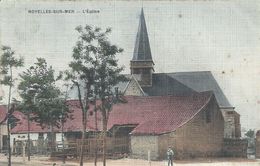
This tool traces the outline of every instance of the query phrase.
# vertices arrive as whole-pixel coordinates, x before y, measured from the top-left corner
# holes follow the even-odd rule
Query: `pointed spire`
[[[135,45],[134,52],[133,56],[132,61],[151,61],[153,62],[151,53],[149,41],[146,25],[143,9],[142,7],[141,12],[139,24],[136,40]]]

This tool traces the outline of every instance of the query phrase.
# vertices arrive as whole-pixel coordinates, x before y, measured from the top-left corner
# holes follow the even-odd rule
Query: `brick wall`
[[[222,116],[221,112],[217,106],[215,98],[212,98],[209,104],[199,113],[190,121],[178,129],[174,132],[166,134],[159,136],[159,158],[164,159],[166,156],[166,151],[168,146],[172,146],[178,159],[202,156],[217,156],[221,155],[222,145],[223,145],[224,129],[224,120]],[[210,119],[207,119],[207,111],[210,111]]]
[[[133,158],[137,158],[148,159],[148,151],[150,151],[151,160],[157,160],[158,158],[158,136],[146,135],[148,136],[142,136],[134,135],[136,136],[131,136],[131,155]]]

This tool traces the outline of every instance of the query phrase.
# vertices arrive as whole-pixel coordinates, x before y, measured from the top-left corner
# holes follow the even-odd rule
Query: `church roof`
[[[210,71],[195,71],[193,72],[186,72],[164,73],[153,73],[153,82],[151,87],[142,87],[143,90],[146,96],[163,96],[167,95],[182,96],[188,95],[192,93],[208,91],[213,91],[217,101],[220,107],[232,107],[232,106],[228,100],[212,74]],[[124,92],[128,84],[128,82],[121,82],[115,86],[119,87],[119,91]],[[75,88],[69,92],[70,99],[77,99],[77,92]],[[131,75],[125,75],[129,78],[131,78]]]
[[[142,8],[141,12],[139,25],[137,34],[136,39],[134,51],[132,61],[153,61],[152,58],[150,46],[149,41],[146,24],[143,10]]]
[[[212,92],[204,92],[202,93],[198,93],[192,94],[188,96],[126,96],[124,97],[127,103],[121,103],[114,105],[112,110],[110,113],[108,123],[108,130],[112,129],[114,126],[123,125],[135,125],[136,127],[132,132],[132,134],[161,134],[170,132],[174,131],[188,122],[195,117],[197,113],[201,111],[209,103],[210,99],[214,96]],[[71,113],[70,118],[65,121],[64,126],[64,132],[78,132],[82,131],[82,125],[81,121],[82,117],[82,112],[79,106],[79,100],[69,100],[68,102]],[[20,112],[16,112],[14,116],[20,120],[16,126],[12,129],[12,133],[27,133],[27,120],[25,115]],[[95,131],[95,117],[93,114],[94,106],[90,105],[88,112],[87,121],[87,131]],[[45,132],[49,132],[48,128],[43,129],[35,122],[31,122],[31,133]],[[102,130],[101,119],[101,114],[99,110],[97,113],[98,126],[98,130]],[[60,132],[61,129],[54,128],[54,132]],[[98,105],[101,101],[96,101]]]
[[[232,107],[228,100],[219,86],[217,82],[214,77],[210,71],[197,71],[193,72],[187,72],[165,73],[154,73],[153,76],[153,86],[151,87],[147,87],[143,88],[144,92],[150,96],[172,95],[187,95],[193,92],[213,91],[216,97],[216,99],[220,107]]]
[[[232,107],[230,103],[226,97],[222,90],[219,86],[217,82],[214,77],[210,71],[205,71],[197,72],[199,71],[195,72],[183,72],[173,73],[169,73],[169,76],[189,87],[194,90],[198,92],[209,91],[209,90],[213,91],[220,106],[221,107]]]
[[[111,128],[115,125],[126,125],[135,124],[136,128],[130,134],[150,134],[159,134],[168,133],[174,131],[187,123],[201,111],[208,104],[210,100],[213,96],[211,92],[205,92],[193,94],[189,96],[127,96],[126,100],[129,101],[125,104],[123,104],[116,106],[114,106],[109,118],[108,127]]]

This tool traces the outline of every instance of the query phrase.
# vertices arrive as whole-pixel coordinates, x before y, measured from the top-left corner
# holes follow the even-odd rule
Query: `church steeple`
[[[140,17],[138,30],[136,38],[135,46],[134,50],[133,57],[130,64],[131,74],[133,74],[136,78],[141,86],[142,87],[152,86],[152,74],[154,70],[153,65],[154,67],[153,59],[152,61],[152,56],[150,47],[146,24],[144,15],[143,8],[142,8]]]
[[[149,41],[146,24],[144,14],[143,9],[142,7],[140,18],[138,30],[136,38],[135,46],[133,56],[132,61],[153,61],[152,58]]]

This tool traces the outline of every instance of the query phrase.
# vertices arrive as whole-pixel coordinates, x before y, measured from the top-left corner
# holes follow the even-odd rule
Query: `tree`
[[[92,87],[94,86],[95,62],[94,58],[96,53],[95,47],[92,45],[94,34],[89,30],[93,29],[89,26],[85,26],[84,30],[82,26],[77,26],[76,30],[79,34],[79,38],[73,50],[72,60],[69,65],[70,69],[70,71],[66,71],[66,76],[67,74],[66,80],[70,80],[73,82],[73,86],[76,87],[78,94],[79,105],[82,111],[82,138],[80,154],[80,166],[83,166],[83,154],[84,142],[86,133],[87,117],[87,112],[89,108],[89,106],[90,98],[93,97],[93,92]]]
[[[246,138],[248,142],[248,148],[249,152],[254,153],[255,153],[255,147],[256,149],[255,140],[255,131],[251,129],[249,129],[245,134],[245,136],[248,138]]]
[[[119,73],[125,68],[119,66],[116,57],[117,54],[122,52],[124,50],[120,48],[119,48],[115,45],[111,44],[108,39],[107,36],[111,31],[110,27],[104,33],[97,31],[99,33],[95,36],[98,36],[97,40],[98,44],[98,47],[96,48],[97,52],[97,57],[96,61],[97,63],[95,71],[96,71],[96,78],[97,96],[98,94],[100,101],[101,99],[101,103],[98,107],[101,112],[102,118],[102,122],[103,126],[102,130],[103,142],[103,166],[106,166],[106,145],[107,127],[109,116],[110,111],[112,111],[113,105],[118,102],[121,101],[119,97],[118,90],[118,88],[113,89],[119,82],[127,80],[125,76]]]
[[[61,98],[62,94],[60,90],[56,85],[57,80],[61,79],[61,76],[55,77],[55,72],[50,65],[49,68],[45,59],[41,58],[37,58],[37,61],[34,66],[28,67],[30,68],[20,74],[21,81],[18,87],[20,95],[23,100],[22,105],[23,110],[28,116],[28,122],[32,120],[40,124],[44,128],[49,128],[51,132],[50,133],[49,138],[51,145],[51,151],[53,151],[53,146],[55,143],[53,129],[55,127],[60,128],[62,123],[60,122],[66,120],[69,116],[69,111],[65,103],[64,99]]]
[[[255,133],[254,130],[250,129],[245,133],[245,137],[246,136],[249,138],[254,138],[255,137]]]
[[[125,77],[119,74],[123,69],[122,67],[118,67],[117,60],[115,59],[115,55],[122,52],[123,50],[114,45],[111,45],[107,37],[112,30],[108,27],[104,32],[100,28],[87,25],[85,27],[79,26],[75,28],[79,34],[79,38],[73,50],[73,60],[68,66],[72,69],[67,74],[68,78],[72,81],[78,92],[78,97],[81,109],[82,109],[82,124],[83,128],[82,133],[82,142],[80,160],[80,165],[83,165],[83,149],[85,136],[86,132],[87,114],[88,108],[89,110],[90,101],[96,100],[98,97],[102,102],[100,108],[103,118],[103,130],[106,134],[107,127],[108,113],[111,109],[112,104],[111,103],[112,87],[122,80]],[[105,153],[106,149],[105,140],[105,133],[104,135],[103,160],[105,166]]]
[[[13,77],[13,69],[18,68],[23,66],[24,61],[22,57],[17,58],[13,55],[15,55],[15,52],[8,46],[2,46],[2,48],[3,54],[1,55],[0,62],[0,71],[3,76],[3,78],[0,83],[3,85],[8,86],[9,88],[8,94],[8,98],[7,111],[8,111],[7,116],[7,127],[8,137],[7,135],[8,143],[8,166],[11,166],[11,157],[10,138],[10,118],[12,114],[12,112],[10,108],[12,92],[12,88],[14,85],[15,80]]]

